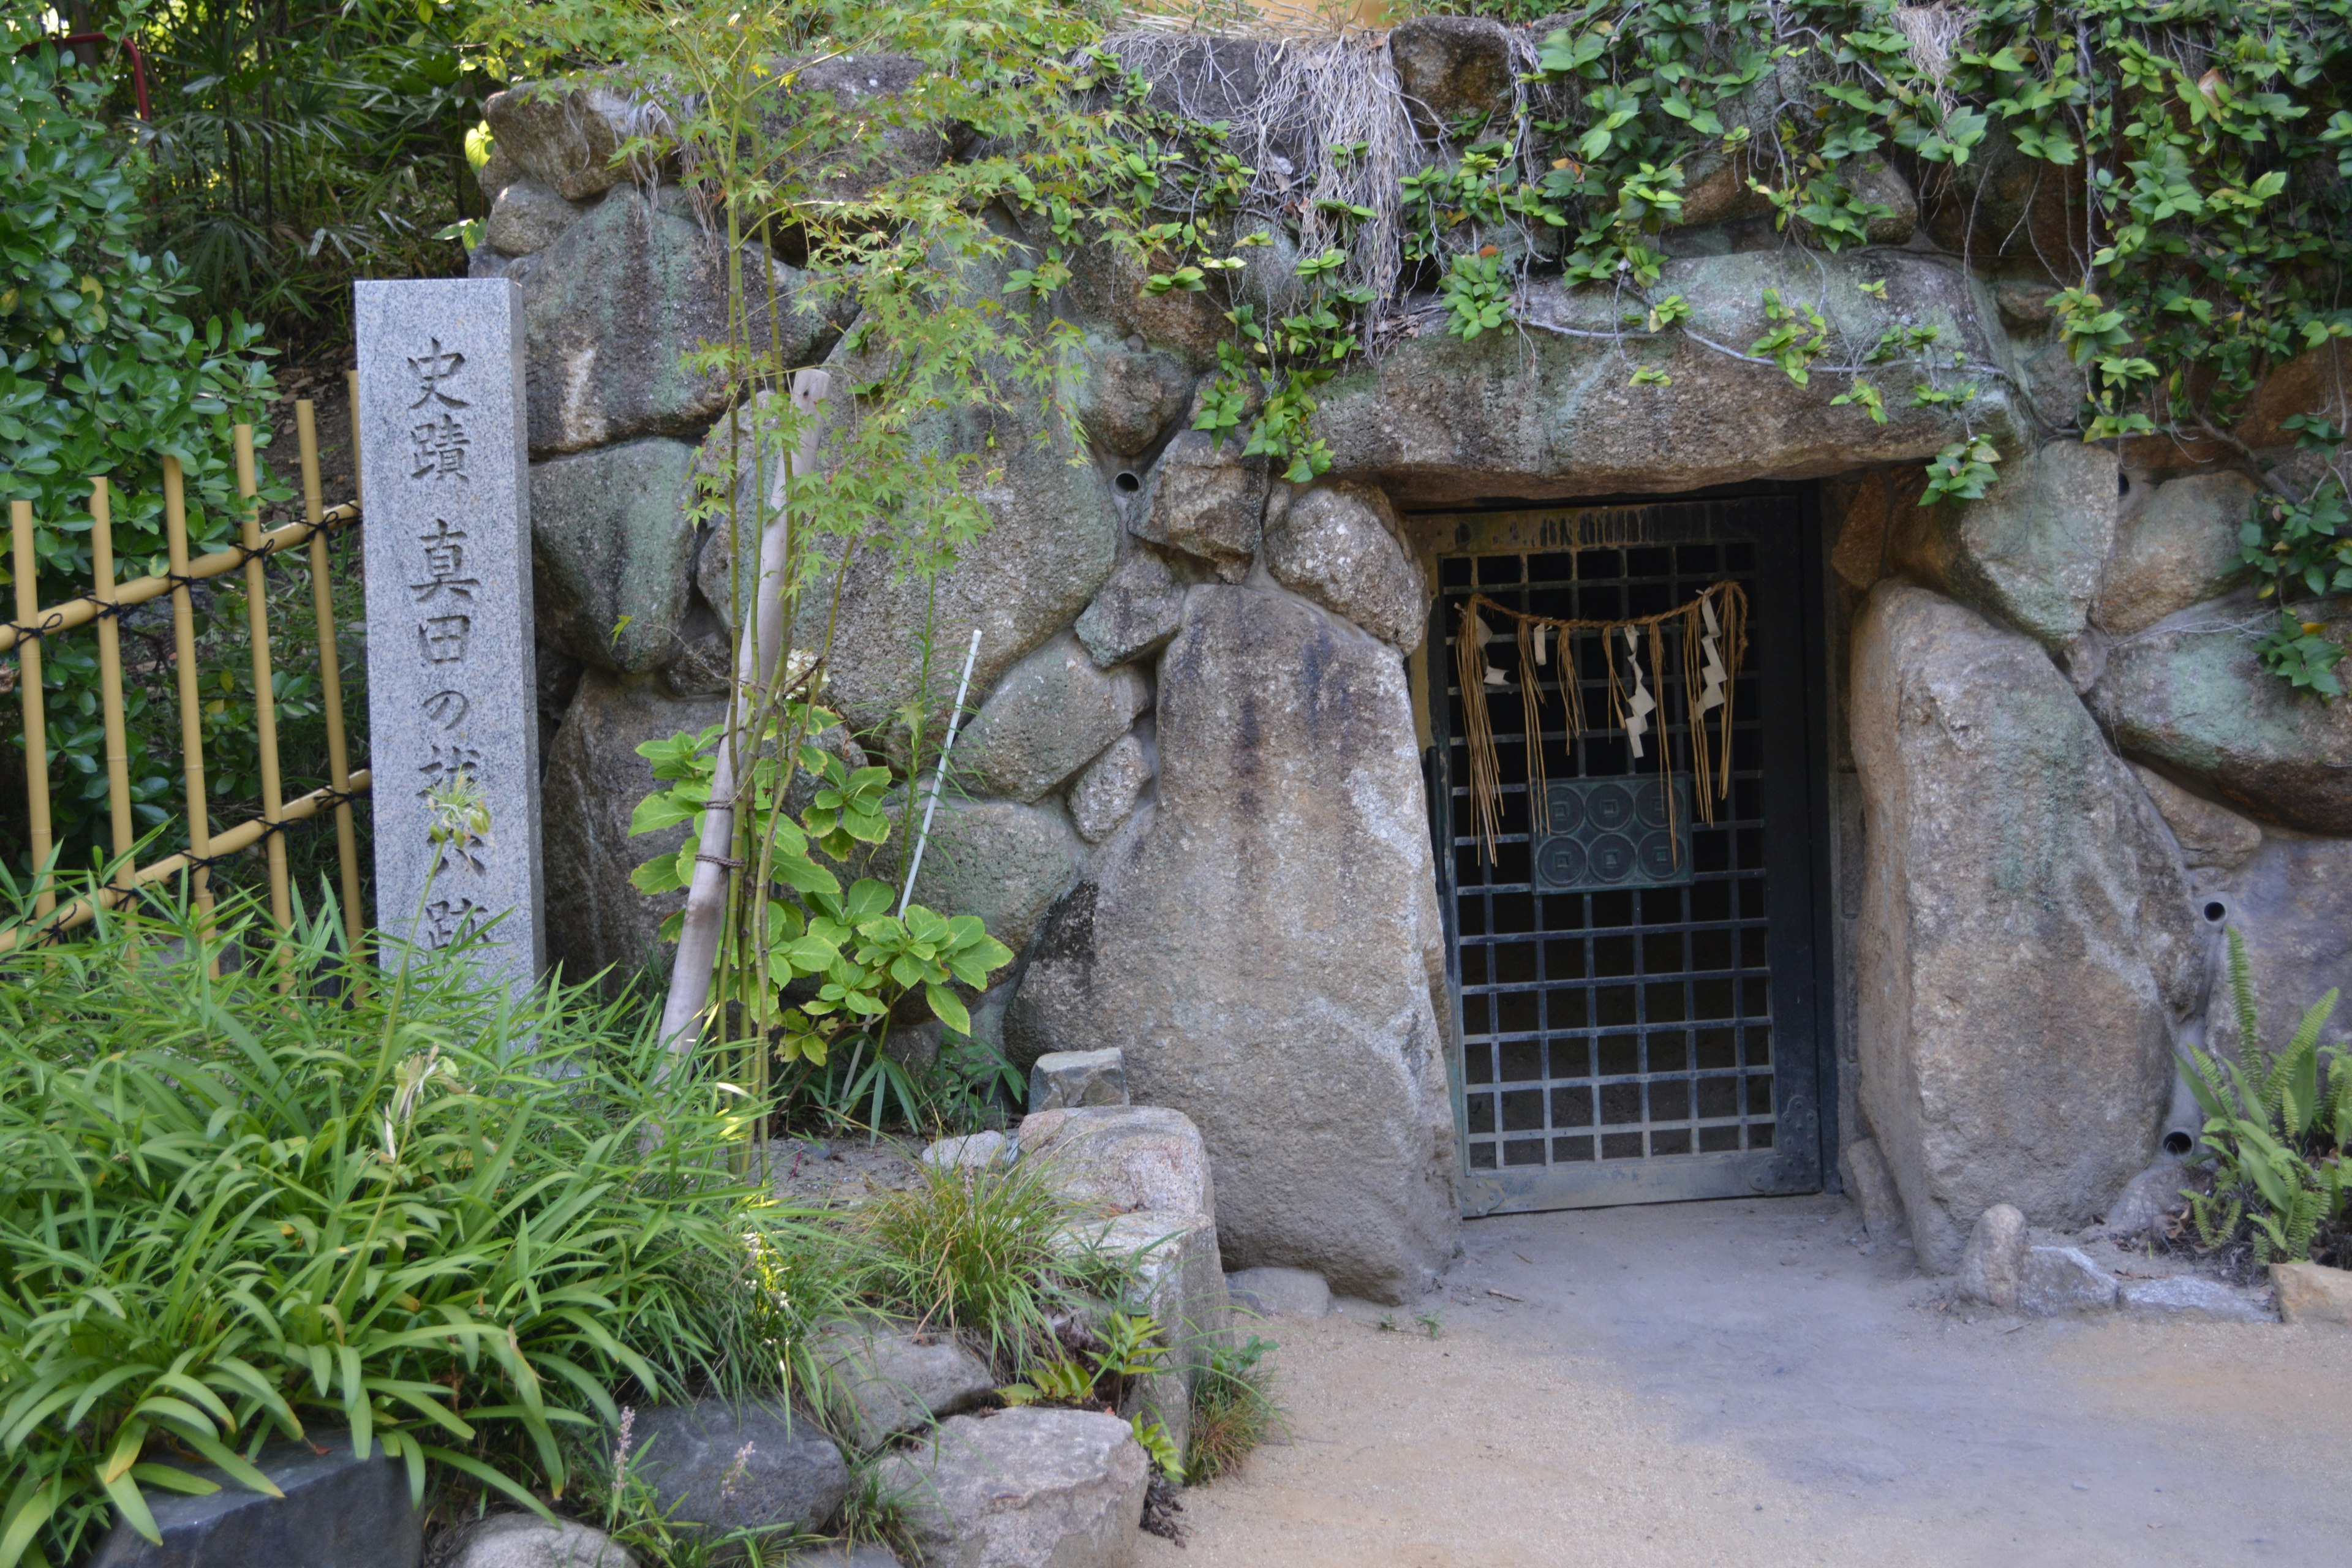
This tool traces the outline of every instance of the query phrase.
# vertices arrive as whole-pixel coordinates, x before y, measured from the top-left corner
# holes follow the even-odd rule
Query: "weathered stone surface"
[[[941,802],[923,862],[914,900],[944,912],[979,915],[991,935],[1018,953],[1025,949],[1042,917],[1069,885],[1081,863],[1084,848],[1057,802],[1031,806],[1003,801]]]
[[[837,1447],[804,1419],[795,1424],[782,1409],[753,1402],[737,1405],[714,1398],[680,1405],[639,1408],[635,1414],[635,1469],[652,1487],[658,1503],[674,1525],[698,1527],[721,1534],[733,1530],[791,1526],[814,1532],[829,1522],[848,1490],[848,1469]],[[716,1562],[740,1561],[744,1554],[740,1547],[715,1552]]]
[[[572,1520],[545,1521],[528,1513],[499,1513],[461,1529],[457,1544],[441,1557],[442,1568],[638,1568],[637,1558],[602,1531]]]
[[[984,471],[971,492],[993,520],[983,538],[938,579],[935,606],[919,579],[899,580],[887,552],[865,550],[853,562],[843,590],[828,677],[827,699],[862,732],[891,731],[920,681],[920,638],[928,610],[938,631],[930,691],[932,712],[941,714],[953,700],[963,652],[975,625],[983,632],[972,677],[974,691],[987,691],[1019,659],[1070,624],[1110,575],[1117,558],[1119,525],[1108,487],[1096,465],[1076,447],[1067,430],[1032,403],[1011,407],[954,411],[929,419],[918,432],[919,448],[942,458],[968,454],[984,458]],[[821,644],[830,601],[814,595],[804,605],[796,640],[810,647]],[[842,459],[844,447],[829,443],[819,459],[828,468]],[[828,417],[847,420],[846,400],[836,395]]]
[[[2005,1310],[2018,1308],[2026,1262],[2028,1225],[2024,1214],[2010,1204],[1994,1204],[1983,1211],[1975,1223],[1958,1268],[1958,1291],[1963,1298],[1980,1301]]]
[[[1074,635],[1064,634],[1026,657],[999,681],[959,739],[957,759],[966,775],[983,791],[1031,805],[1066,782],[1120,736],[1150,703],[1150,683],[1141,671],[1131,666],[1099,670]]]
[[[1034,1110],[1021,1122],[1016,1138],[1024,1161],[1042,1163],[1056,1189],[1081,1205],[1101,1205],[1115,1213],[1147,1211],[1195,1215],[1212,1215],[1216,1209],[1209,1160],[1199,1131],[1186,1115],[1162,1106],[1113,1104]]]
[[[520,179],[503,187],[491,207],[484,230],[485,242],[501,252],[519,257],[541,251],[582,216],[585,209],[564,198],[552,188],[535,180]]]
[[[697,527],[689,514],[695,447],[685,442],[651,438],[533,465],[530,477],[536,634],[540,641],[594,667],[623,674],[643,673],[666,662],[678,651],[687,607]]]
[[[2330,989],[2352,991],[2352,841],[2271,837],[2237,872],[2227,921],[2243,938],[2266,1049],[2284,1047],[2305,1011]],[[2233,1060],[2239,1052],[2239,1029],[2228,986],[2217,967],[2208,1015],[2208,1048]],[[2350,1014],[2339,1006],[2330,1038],[2340,1033]]]
[[[2117,463],[2112,449],[2061,440],[2011,459],[2001,478],[1979,501],[1902,508],[1895,521],[1891,545],[1895,563],[1924,584],[2028,633],[2049,647],[2061,647],[2083,633],[2112,543],[2118,500]]]
[[[2181,1160],[2168,1156],[2159,1159],[2132,1178],[2110,1206],[2105,1217],[2105,1233],[2114,1238],[2137,1242],[2162,1238],[2174,1218],[2187,1206],[2181,1190],[2189,1185],[2189,1175]]]
[[[1164,1369],[1131,1384],[1119,1413],[1160,1422],[1181,1451],[1189,1440],[1190,1392],[1227,1325],[1230,1309],[1213,1215],[1156,1209],[1075,1223],[1064,1232],[1065,1245],[1074,1252],[1125,1261],[1135,1280],[1122,1304],[1124,1310],[1149,1315],[1159,1326],[1170,1353]]]
[[[220,1488],[203,1498],[173,1494],[151,1486],[145,1492],[163,1544],[156,1547],[120,1520],[88,1561],[90,1568],[259,1568],[278,1564],[332,1564],[336,1568],[415,1568],[422,1552],[422,1518],[411,1502],[405,1467],[375,1447],[364,1461],[355,1457],[347,1434],[313,1429],[307,1442],[271,1444],[257,1462],[284,1494],[282,1500],[256,1492],[210,1466],[181,1466]]]
[[[683,195],[672,187],[651,200],[632,189],[615,192],[539,253],[522,281],[528,347],[530,445],[534,457],[570,452],[647,434],[695,435],[724,407],[728,396],[722,377],[685,368],[683,357],[705,344],[726,341],[727,281],[724,245],[706,232]],[[767,340],[767,303],[759,268],[773,266],[780,299],[795,300],[800,274],[749,247],[744,258],[759,340]],[[801,363],[829,329],[820,318],[787,304],[780,324],[787,362]]]
[[[2128,756],[2184,778],[2266,820],[2315,833],[2352,834],[2352,702],[2317,703],[2261,668],[2252,634],[2275,628],[2276,612],[2241,593],[2115,643],[2089,700],[2118,746]],[[2314,617],[2342,630],[2347,612],[2313,610]]]
[[[1239,444],[1229,439],[1220,451],[1207,431],[1185,430],[1171,442],[1146,479],[1135,508],[1133,532],[1140,538],[1212,563],[1229,580],[1236,580],[1258,549],[1269,479],[1265,458],[1242,457]]]
[[[1106,240],[1081,247],[1068,260],[1073,279],[1065,290],[1070,303],[1082,315],[1104,321],[1118,338],[1140,340],[1147,347],[1163,350],[1190,370],[1203,370],[1216,365],[1218,344],[1234,340],[1234,327],[1223,317],[1224,304],[1207,291],[1175,289],[1155,295],[1144,290],[1153,268],[1141,258],[1122,252]],[[1041,233],[1032,237],[1040,247],[1046,241]]]
[[[2157,1279],[2126,1279],[2120,1281],[2119,1306],[2127,1310],[2151,1315],[2200,1317],[2221,1321],[2265,1323],[2278,1322],[2279,1314],[2257,1295],[2237,1289],[2221,1282],[2189,1274]]]
[[[1390,32],[1389,46],[1392,66],[1417,127],[1426,134],[1442,133],[1458,122],[1511,114],[1516,95],[1514,46],[1510,32],[1497,21],[1477,16],[1428,16],[1411,17]]]
[[[1867,222],[1867,239],[1871,245],[1896,247],[1908,243],[1917,226],[1919,216],[1917,197],[1905,176],[1883,158],[1866,157],[1849,162],[1843,172],[1848,186],[1860,200],[1887,208],[1885,213],[1874,215]]]
[[[866,199],[884,184],[939,166],[951,152],[952,142],[938,124],[910,111],[909,95],[925,71],[922,60],[904,54],[856,52],[824,55],[785,69],[769,132],[779,138],[811,137],[829,151],[814,173],[816,188],[828,201],[851,202]],[[788,125],[821,115],[832,123],[828,131],[790,130]]]
[[[2034,1247],[2027,1251],[2017,1305],[2019,1311],[2030,1316],[2055,1316],[2082,1311],[2113,1310],[2120,1301],[2119,1281],[2101,1268],[2089,1255],[2074,1247]]]
[[[1657,342],[1643,352],[1672,384],[1631,386],[1624,359],[1613,342],[1552,335],[1535,326],[1523,334],[1490,333],[1467,342],[1435,331],[1403,341],[1376,364],[1354,369],[1322,388],[1315,427],[1333,452],[1333,471],[1381,485],[1400,506],[1507,494],[1534,499],[1614,491],[1667,492],[1748,479],[1818,477],[1873,465],[1922,460],[1964,435],[1970,419],[2005,451],[2017,451],[2008,393],[1988,384],[1969,407],[1890,408],[1882,426],[1855,406],[1832,406],[1845,380],[1820,374],[1799,389],[1776,366],[1747,364],[1686,339]],[[1945,329],[1938,349],[1996,361],[2002,351],[1990,308],[1962,268],[1917,253],[1873,250],[1835,256],[1778,249],[1668,260],[1655,291],[1680,294],[1695,308],[1689,326],[1714,342],[1746,345],[1765,332],[1761,292],[1777,288],[1784,300],[1817,306],[1857,358],[1899,319]],[[1531,321],[1611,334],[1620,309],[1606,293],[1532,283],[1525,313]],[[1860,283],[1884,280],[1886,300],[1861,293]]]
[[[2062,167],[2025,154],[2006,125],[1995,122],[1967,162],[1928,186],[1933,195],[1925,216],[1930,233],[1943,249],[1969,252],[1979,265],[1997,259],[2036,262],[2051,278],[2076,279],[2087,263],[2087,203],[2083,163]]]
[[[1967,1229],[1991,1203],[2012,1202],[2034,1223],[2074,1228],[2093,1221],[2150,1157],[2171,1089],[2175,1033],[2202,1002],[2205,939],[2167,834],[2128,769],[2110,753],[2066,680],[2036,645],[1925,590],[1890,581],[1874,588],[1855,630],[1850,719],[1868,825],[1859,970],[1862,1103],[1902,1194],[1922,1263],[1935,1273],[1958,1268]]]
[[[1097,851],[1088,874],[1046,922],[1006,1022],[1006,1047],[1018,1062],[1049,1050],[1121,1047],[1136,1099],[1183,1110],[1199,1125],[1214,1167],[1220,1242],[1230,1262],[1311,1267],[1349,1293],[1395,1300],[1423,1288],[1450,1249],[1456,1221],[1453,1123],[1426,966],[1438,928],[1423,796],[1404,672],[1396,652],[1297,599],[1240,588],[1200,586],[1187,599],[1184,627],[1161,660],[1158,726],[1160,768],[1155,802]]]
[[[2263,842],[2260,827],[2232,811],[2190,794],[2152,770],[2136,763],[2131,765],[2156,808],[2173,832],[2188,866],[2231,869],[2242,864]]]
[[[785,1559],[786,1568],[903,1568],[899,1558],[887,1547],[869,1543],[854,1545],[845,1542],[789,1554]]]
[[[836,1320],[821,1326],[812,1342],[812,1352],[831,1373],[840,1405],[836,1412],[841,1436],[858,1449],[870,1449],[893,1434],[922,1428],[935,1419],[966,1411],[992,1394],[996,1382],[991,1368],[948,1332],[885,1321]]]
[[[2277,1294],[2281,1315],[2287,1323],[2326,1323],[2352,1328],[2352,1272],[2313,1263],[2273,1263],[2270,1268],[2271,1279]]]
[[[1426,629],[1431,587],[1421,563],[1402,544],[1402,530],[1386,496],[1374,487],[1343,481],[1323,484],[1288,494],[1276,512],[1271,507],[1263,546],[1267,570],[1277,582],[1408,653],[1419,647]]]
[[[1009,1163],[1014,1155],[1013,1142],[1000,1131],[985,1131],[977,1133],[941,1139],[929,1143],[919,1156],[922,1164],[941,1169],[985,1168]]]
[[[1031,1065],[1027,1107],[1032,1112],[1087,1107],[1117,1107],[1129,1105],[1123,1054],[1116,1048],[1094,1051],[1048,1053]]]
[[[1860,1139],[1847,1145],[1842,1153],[1841,1166],[1849,1194],[1854,1199],[1871,1240],[1879,1246],[1891,1245],[1904,1233],[1905,1222],[1900,1194],[1875,1139]]]
[[[1138,550],[1121,563],[1076,621],[1076,635],[1098,666],[1108,668],[1155,651],[1171,638],[1180,624],[1186,587],[1162,556],[1150,550]]]
[[[2332,340],[2320,347],[2307,351],[2270,373],[2248,400],[2234,434],[2249,447],[2263,448],[2294,445],[2297,433],[2286,428],[2283,421],[2296,415],[2318,414],[2340,428],[2352,425],[2352,357],[2341,340]]]
[[[1328,1315],[1331,1291],[1322,1277],[1308,1270],[1273,1267],[1264,1267],[1236,1271],[1226,1278],[1233,1303],[1264,1317],[1288,1316],[1315,1320]]]
[[[602,194],[625,178],[628,170],[613,160],[619,146],[637,136],[661,136],[667,129],[667,116],[599,81],[588,80],[568,89],[556,82],[494,93],[483,104],[498,158],[569,200],[583,200]]]
[[[920,1448],[887,1458],[880,1467],[883,1482],[906,1498],[912,1535],[930,1568],[1122,1568],[1132,1557],[1149,1479],[1149,1462],[1124,1419],[1091,1412],[1029,1407],[949,1419]]]
[[[2176,613],[2221,595],[2243,575],[2238,527],[2251,516],[2258,489],[2252,479],[2232,471],[2183,477],[2158,486],[2150,500],[2120,521],[2092,618],[2103,629],[2117,637],[2140,631]]]
[[[654,896],[639,893],[627,879],[635,867],[683,842],[682,826],[632,839],[627,832],[636,804],[661,785],[635,747],[722,721],[725,699],[676,699],[650,680],[625,683],[601,672],[585,675],[551,747],[541,789],[550,955],[575,983],[610,966],[625,977],[642,967],[666,973],[672,949],[657,934],[661,922],[683,906],[683,892]]]
[[[1190,405],[1195,375],[1191,368],[1172,355],[1096,334],[1088,336],[1078,363],[1071,398],[1073,412],[1092,443],[1104,451],[1124,458],[1144,453]]]
[[[1104,841],[1130,816],[1153,774],[1150,751],[1139,736],[1131,732],[1120,737],[1087,768],[1072,785],[1067,799],[1072,819],[1081,837],[1091,845]]]

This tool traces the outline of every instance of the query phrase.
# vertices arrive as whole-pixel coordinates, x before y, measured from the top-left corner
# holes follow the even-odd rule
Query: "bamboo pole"
[[[35,909],[37,917],[47,918],[55,908],[55,894],[49,888],[52,825],[47,768],[41,644],[37,637],[27,637],[18,645],[20,700],[23,717],[31,849],[36,889]],[[28,500],[12,502],[13,558],[16,620],[27,628],[37,625],[39,613],[33,513]]]
[[[180,712],[185,805],[190,859],[194,865],[191,889],[199,916],[199,928],[208,935],[212,905],[207,862],[212,855],[203,744],[203,730],[192,594],[183,584],[173,592],[178,702]],[[184,473],[178,458],[166,455],[163,464],[167,544],[171,571],[175,576],[187,576],[188,556]]]
[[[45,609],[36,605],[21,606],[16,622],[0,624],[0,654],[13,650],[28,636],[18,628],[37,624],[46,635],[56,635],[88,624],[97,617],[100,608],[92,597],[81,596]],[[123,609],[166,595],[174,587],[169,575],[152,575],[131,580],[117,587],[113,603]],[[198,581],[217,577],[236,570],[245,561],[245,552],[233,548],[194,559],[184,574]],[[257,549],[269,555],[306,542],[312,529],[306,523],[292,523],[260,536]],[[322,515],[322,525],[332,530],[359,521],[360,510],[356,503],[346,503],[329,510]]]
[[[258,554],[251,554],[245,566],[257,734],[272,920],[282,931],[292,924],[285,843],[281,833],[269,830],[283,821],[279,762],[275,719],[264,563]],[[261,539],[252,426],[241,423],[234,427],[241,535],[247,552],[259,551]]]
[[[12,951],[29,936],[35,938],[75,929],[91,920],[97,903],[91,899],[74,900],[54,921],[37,920],[0,931],[0,953]],[[256,818],[224,832],[212,840],[213,853],[223,856],[237,853],[262,838],[266,824]],[[322,787],[285,805],[278,820],[289,824],[312,817],[332,802],[333,791]],[[134,883],[142,886],[166,879],[190,868],[190,856],[182,852],[138,870]],[[130,895],[125,889],[101,889],[99,900],[114,908]],[[364,792],[372,786],[372,772],[363,768],[351,775],[353,792]]]
[[[309,551],[313,606],[319,649],[322,702],[327,730],[331,784],[338,791],[348,792],[349,768],[339,655],[325,530],[312,533]],[[351,806],[346,803],[337,805],[335,818],[347,951],[356,954],[361,946],[362,929],[354,822]],[[296,409],[306,521],[315,526],[324,518],[313,402],[299,399]]]
[[[97,623],[101,710],[114,866],[109,872],[109,885],[127,888],[135,884],[135,840],[129,777],[119,626],[115,616],[102,614]],[[113,604],[114,576],[109,480],[101,477],[92,479],[90,506],[94,598],[102,606]]]

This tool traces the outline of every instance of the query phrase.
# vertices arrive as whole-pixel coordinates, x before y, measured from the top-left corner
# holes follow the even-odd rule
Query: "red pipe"
[[[37,39],[21,47],[17,52],[21,55],[44,47],[70,46],[88,43],[109,44],[118,43],[128,56],[132,68],[136,112],[141,119],[152,121],[149,86],[142,56],[135,39],[126,37],[118,41],[100,32],[84,32]]]

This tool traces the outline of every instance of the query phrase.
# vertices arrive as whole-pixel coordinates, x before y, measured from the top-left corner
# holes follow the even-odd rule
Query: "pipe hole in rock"
[[[2219,900],[2206,902],[2202,910],[2203,916],[2209,922],[2217,924],[2221,923],[2227,918],[2228,910],[2226,904]]]
[[[1118,472],[1113,481],[1114,487],[1122,495],[1132,495],[1139,492],[1141,488],[1141,481],[1139,476],[1129,469]]]
[[[2186,1156],[2193,1148],[2194,1139],[2187,1131],[2175,1129],[2165,1133],[2161,1146],[2166,1153],[2178,1157]]]

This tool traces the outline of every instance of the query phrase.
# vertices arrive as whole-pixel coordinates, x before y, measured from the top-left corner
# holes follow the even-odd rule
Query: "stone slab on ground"
[[[1235,1271],[1225,1278],[1234,1305],[1265,1317],[1286,1316],[1312,1320],[1323,1319],[1330,1310],[1331,1296],[1328,1282],[1311,1270],[1276,1267],[1261,1267]]]
[[[2028,1316],[2055,1316],[2116,1308],[2120,1299],[2120,1282],[2078,1247],[2031,1247],[2026,1255],[2015,1308]]]
[[[1230,1319],[1229,1294],[1221,1266],[1213,1216],[1161,1211],[1144,1211],[1076,1223],[1064,1229],[1061,1244],[1067,1252],[1124,1261],[1133,1279],[1120,1308],[1150,1316],[1170,1352],[1164,1371],[1137,1380],[1130,1387],[1120,1413],[1159,1421],[1182,1453],[1189,1439],[1192,1391],[1214,1346],[1223,1342]]]
[[[639,1568],[637,1558],[602,1531],[575,1521],[560,1519],[552,1523],[530,1513],[499,1513],[452,1532],[457,1538],[454,1545],[436,1546],[441,1568]]]
[[[919,1156],[922,1164],[937,1169],[987,1168],[1009,1163],[1016,1152],[1013,1142],[1000,1131],[985,1131],[977,1133],[940,1139],[926,1146]]]
[[[265,1447],[257,1464],[285,1494],[281,1499],[253,1491],[210,1467],[183,1467],[220,1487],[209,1495],[195,1498],[146,1488],[150,1509],[163,1541],[160,1547],[144,1540],[126,1522],[118,1521],[89,1561],[88,1568],[414,1568],[422,1553],[422,1518],[412,1503],[405,1467],[376,1447],[365,1460],[356,1458],[347,1433],[311,1431],[309,1441],[273,1444]]]
[[[886,1458],[878,1468],[882,1482],[905,1499],[910,1529],[929,1568],[1122,1568],[1132,1560],[1149,1479],[1150,1463],[1124,1420],[1093,1412],[1028,1407],[950,1418],[919,1448]]]
[[[1905,1234],[1906,1223],[1899,1193],[1875,1139],[1859,1139],[1845,1147],[1841,1169],[1850,1195],[1853,1197],[1873,1243],[1890,1246]]]
[[[1031,1112],[1096,1106],[1117,1107],[1129,1104],[1122,1051],[1115,1047],[1094,1051],[1049,1053],[1037,1058],[1030,1070],[1028,1103]]]
[[[997,1384],[992,1369],[963,1346],[952,1333],[886,1321],[842,1320],[821,1325],[810,1348],[829,1370],[845,1406],[838,1411],[845,1436],[859,1449],[871,1449],[893,1434],[922,1428],[934,1419],[961,1413],[990,1396]]]
[[[845,1543],[816,1548],[793,1553],[785,1559],[786,1568],[903,1568],[899,1558],[887,1547],[871,1543],[850,1545]]]
[[[2271,1275],[2284,1321],[2289,1323],[2326,1323],[2352,1328],[2352,1272],[2308,1262],[2272,1264]]]
[[[833,1519],[849,1488],[848,1469],[838,1447],[806,1420],[793,1421],[786,1411],[755,1402],[735,1406],[722,1400],[707,1399],[684,1404],[642,1408],[635,1412],[635,1467],[654,1489],[657,1502],[675,1524],[704,1527],[719,1534],[740,1528],[795,1527],[806,1531],[820,1531]]]
[[[2222,1321],[2263,1323],[2279,1321],[2279,1315],[2261,1293],[2240,1290],[2222,1282],[2192,1275],[2180,1275],[2158,1279],[2126,1279],[2121,1282],[2119,1305],[2126,1310],[2155,1315],[2200,1317]]]

